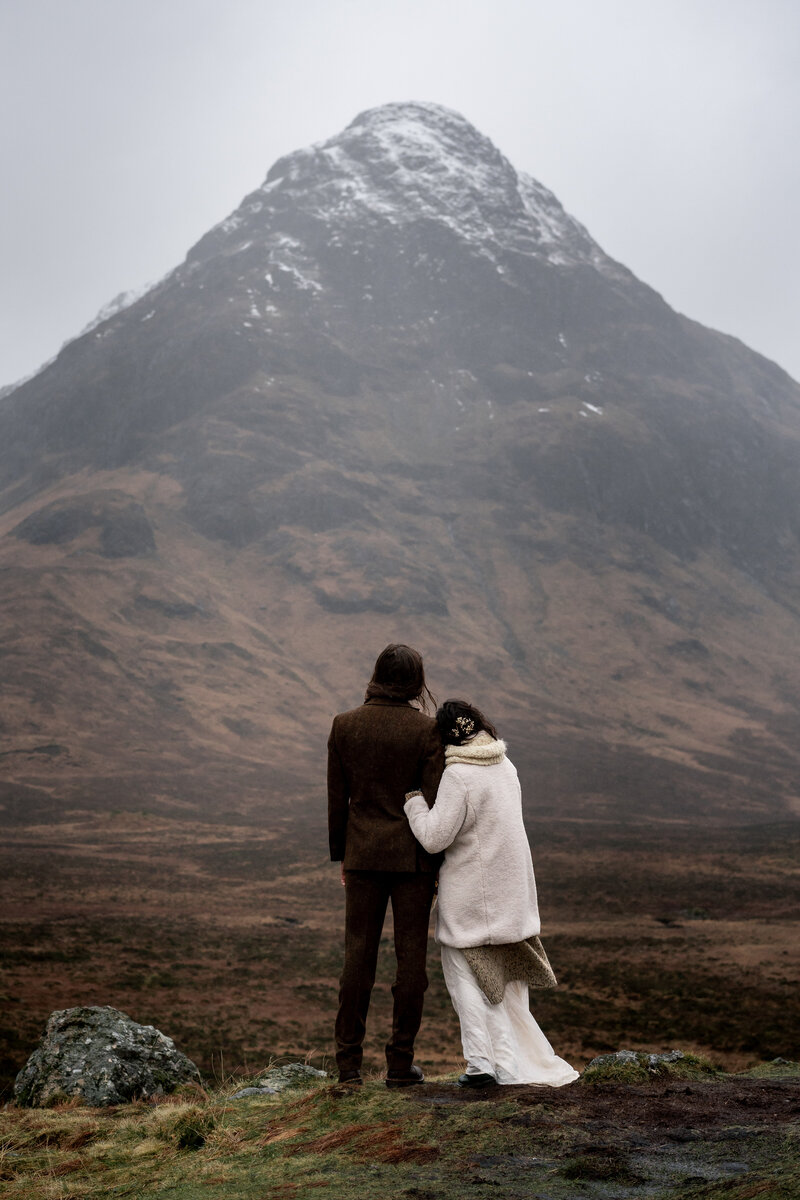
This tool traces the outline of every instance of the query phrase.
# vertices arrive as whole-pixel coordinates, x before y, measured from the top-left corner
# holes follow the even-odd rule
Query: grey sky
[[[800,153],[800,4],[793,0],[147,0],[0,0],[0,148],[4,180],[0,198],[0,385],[33,370],[87,323],[113,295],[159,277],[181,260],[189,246],[258,184],[278,155],[334,134],[365,108],[393,100],[433,100],[457,109],[494,140],[513,163],[546,184],[602,245],[686,315],[741,338],[800,378]]]

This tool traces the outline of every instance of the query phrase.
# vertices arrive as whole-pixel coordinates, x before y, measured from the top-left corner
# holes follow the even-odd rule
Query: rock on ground
[[[655,1078],[673,1080],[696,1080],[712,1078],[718,1074],[718,1069],[708,1060],[695,1054],[674,1050],[662,1053],[628,1050],[621,1050],[614,1053],[601,1055],[592,1060],[584,1070],[582,1078],[585,1083],[615,1082],[632,1084],[638,1081],[644,1082]]]
[[[597,1056],[589,1063],[587,1069],[617,1064],[622,1065],[637,1065],[656,1070],[662,1065],[676,1064],[686,1057],[681,1050],[674,1050],[663,1053],[656,1053],[628,1050],[621,1050],[616,1052]]]
[[[17,1076],[14,1092],[18,1105],[42,1107],[66,1097],[79,1096],[90,1106],[109,1106],[166,1094],[180,1084],[200,1081],[199,1070],[193,1062],[176,1049],[172,1040],[152,1026],[142,1026],[120,1011],[107,1006],[73,1008],[53,1012],[48,1020],[43,1040]]]
[[[277,1094],[276,1089],[265,1086],[249,1086],[238,1090],[231,1095],[230,1099],[235,1100],[252,1097],[260,1097],[273,1095]]]
[[[314,1080],[327,1077],[327,1073],[303,1063],[291,1063],[280,1066],[275,1066],[266,1071],[258,1080],[256,1086],[269,1089],[273,1092],[280,1092],[293,1088],[309,1086]]]

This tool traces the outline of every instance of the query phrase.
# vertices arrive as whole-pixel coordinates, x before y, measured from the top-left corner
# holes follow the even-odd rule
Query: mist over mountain
[[[0,546],[3,803],[9,818],[66,805],[261,812],[266,803],[282,819],[322,803],[324,743],[332,713],[358,703],[376,652],[391,639],[421,647],[435,691],[474,699],[501,725],[538,811],[663,820],[697,814],[725,820],[771,816],[797,808],[800,671],[791,650],[799,639],[800,389],[781,369],[739,343],[684,318],[603,251],[542,184],[518,171],[462,116],[436,105],[408,103],[365,111],[342,134],[279,160],[234,213],[209,232],[166,279],[68,344],[39,374],[0,398]]]

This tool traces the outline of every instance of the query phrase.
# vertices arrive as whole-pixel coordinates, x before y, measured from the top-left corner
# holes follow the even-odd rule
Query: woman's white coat
[[[532,861],[522,815],[521,794],[516,767],[505,757],[488,765],[461,761],[448,763],[441,780],[434,806],[429,809],[422,795],[409,797],[404,808],[415,837],[429,853],[446,852],[440,872],[435,937],[440,944],[459,948],[519,942],[540,933],[540,920]],[[487,735],[480,736],[484,754],[489,748]],[[463,747],[447,747],[469,755],[469,743]],[[502,743],[493,742],[491,746],[505,749]]]

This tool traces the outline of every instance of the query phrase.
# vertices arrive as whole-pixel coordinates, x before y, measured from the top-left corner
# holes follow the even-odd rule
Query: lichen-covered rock
[[[280,1092],[294,1088],[307,1087],[312,1084],[318,1079],[327,1078],[327,1073],[302,1063],[292,1063],[271,1068],[258,1079],[256,1085],[260,1089],[269,1089],[274,1093]]]
[[[582,1079],[585,1083],[608,1082],[637,1083],[656,1078],[670,1077],[684,1079],[695,1079],[714,1076],[719,1072],[709,1061],[699,1056],[677,1050],[661,1053],[627,1050],[621,1050],[616,1052],[598,1056],[589,1063],[583,1072]]]
[[[16,1078],[14,1093],[17,1104],[34,1107],[46,1106],[66,1097],[79,1096],[90,1106],[109,1106],[166,1094],[182,1083],[200,1082],[199,1070],[193,1062],[176,1049],[172,1040],[152,1026],[142,1026],[112,1006],[79,1007],[53,1012],[47,1022],[44,1038]]]
[[[621,1050],[613,1053],[598,1056],[589,1063],[587,1069],[615,1064],[636,1064],[655,1071],[661,1065],[676,1063],[685,1057],[684,1053],[678,1049],[663,1053],[652,1053],[640,1051]]]

